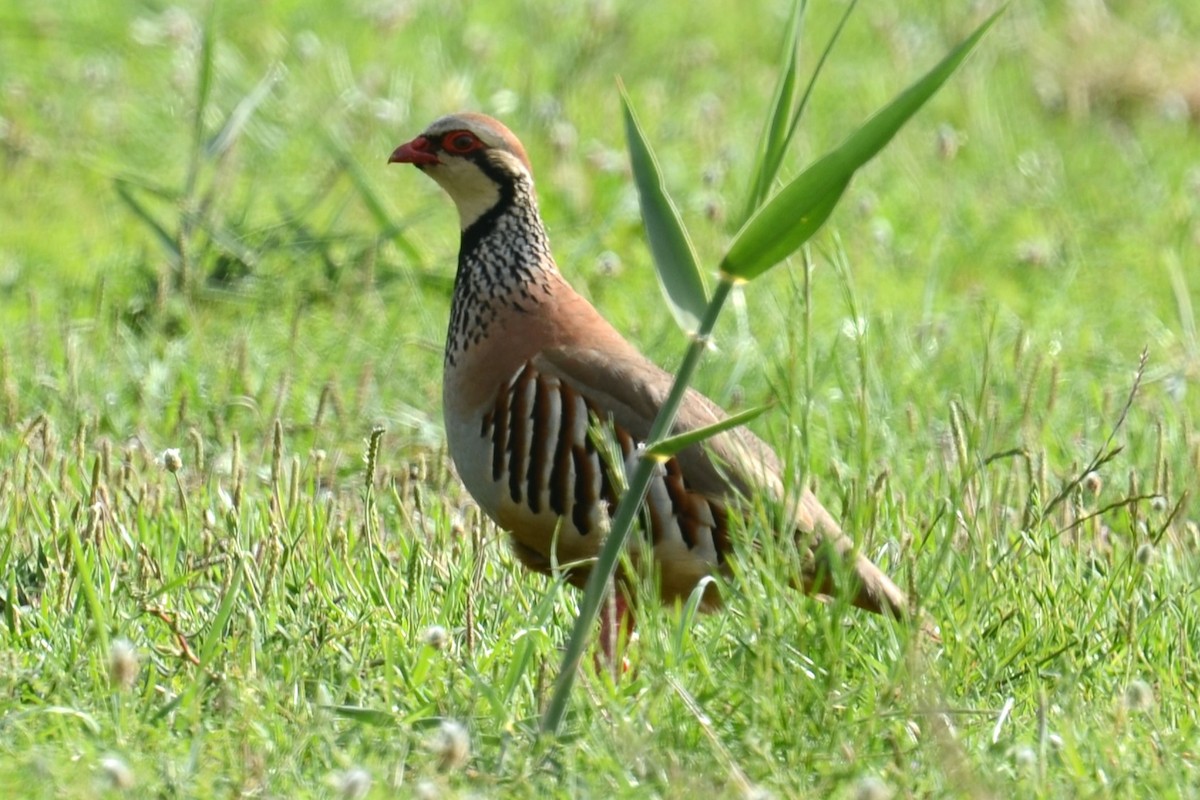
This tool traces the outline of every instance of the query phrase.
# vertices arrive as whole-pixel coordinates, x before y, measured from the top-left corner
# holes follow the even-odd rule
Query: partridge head
[[[412,164],[436,181],[456,203],[462,231],[444,360],[443,400],[448,447],[461,479],[482,509],[510,534],[514,551],[525,565],[542,573],[562,568],[580,586],[603,541],[623,483],[588,432],[593,418],[608,426],[625,462],[632,465],[673,379],[634,348],[563,278],[555,263],[538,208],[529,158],[519,140],[501,123],[481,114],[463,113],[437,119],[419,136],[395,149],[389,162]],[[791,503],[775,535],[799,543],[806,555],[795,583],[806,591],[830,595],[844,593],[859,608],[905,618],[910,611],[904,593],[870,561],[856,552],[852,542],[809,490],[786,491],[779,460],[769,445],[740,427],[680,453],[659,468],[645,503],[643,531],[630,540],[631,561],[651,559],[665,602],[686,598],[706,575],[726,571],[733,554],[729,522],[756,491]],[[709,425],[727,416],[714,402],[689,390],[675,425],[677,433]],[[719,598],[711,587],[703,597],[706,609],[719,605]]]

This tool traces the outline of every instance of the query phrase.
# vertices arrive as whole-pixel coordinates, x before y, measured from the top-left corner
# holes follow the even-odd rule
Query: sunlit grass
[[[692,620],[678,609],[643,613],[631,671],[618,686],[585,670],[560,743],[534,741],[576,605],[574,593],[522,572],[450,474],[440,435],[440,355],[457,233],[451,210],[422,180],[383,166],[387,152],[440,113],[468,106],[503,115],[531,151],[556,252],[569,278],[642,348],[670,368],[684,341],[661,307],[626,165],[614,73],[636,88],[639,114],[704,265],[725,251],[771,90],[786,4],[735,9],[713,2],[661,10],[620,2],[555,6],[356,3],[346,11],[233,3],[217,7],[206,133],[213,134],[278,64],[284,69],[218,167],[198,173],[210,228],[236,237],[235,248],[199,232],[190,279],[172,286],[169,248],[117,193],[119,179],[175,190],[187,183],[205,11],[76,4],[4,11],[0,32],[0,630],[0,794],[35,797],[174,796],[612,795],[941,796],[1189,796],[1200,790],[1197,768],[1197,397],[1197,136],[1186,115],[1188,65],[1200,20],[1190,4],[1149,3],[1108,15],[1016,3],[964,69],[876,162],[859,174],[814,250],[809,306],[801,273],[770,275],[734,298],[697,384],[734,410],[779,398],[780,409],[752,423],[942,627],[941,648],[914,648],[887,623],[791,592],[786,553],[747,546],[723,614]],[[781,176],[793,176],[980,21],[958,5],[870,3],[852,17]],[[1134,87],[1090,66],[1117,39],[1162,67]],[[806,35],[821,42],[842,6],[812,3]],[[194,208],[139,193],[168,231]],[[385,426],[368,497],[364,456],[375,425]],[[1143,349],[1149,362],[1122,424]],[[1034,513],[1081,477],[1049,514]],[[167,471],[166,450],[178,448],[182,469]],[[745,538],[764,538],[762,521],[750,520]],[[1086,477],[1089,461],[1122,448]]]

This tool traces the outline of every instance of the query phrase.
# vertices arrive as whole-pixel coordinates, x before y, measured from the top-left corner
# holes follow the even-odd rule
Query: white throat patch
[[[465,230],[499,202],[500,192],[496,182],[471,161],[464,158],[442,155],[442,163],[426,168],[426,173],[443,188],[455,203],[459,213],[461,230]],[[518,160],[505,153],[500,157],[506,157],[524,173],[524,169]]]

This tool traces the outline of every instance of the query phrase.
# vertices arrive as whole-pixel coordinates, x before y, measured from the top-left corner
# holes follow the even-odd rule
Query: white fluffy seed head
[[[136,781],[132,770],[124,760],[117,756],[110,755],[102,758],[99,763],[100,770],[112,789],[119,791],[128,791],[135,786]]]
[[[859,780],[855,786],[854,793],[855,800],[890,800],[895,795],[890,786],[878,777],[873,776],[866,776]]]
[[[108,667],[110,683],[113,688],[120,691],[126,691],[132,688],[137,678],[139,670],[139,661],[137,651],[133,644],[125,639],[117,639],[111,643],[109,652]]]
[[[438,625],[430,625],[421,633],[421,640],[423,644],[439,651],[445,649],[450,643],[450,635],[445,627]]]
[[[775,795],[768,789],[764,787],[756,785],[749,785],[744,788],[742,795],[743,800],[774,800]]]
[[[181,469],[183,464],[180,450],[176,448],[171,448],[163,451],[159,459],[166,470],[172,474],[176,473]]]
[[[1021,745],[1014,748],[1012,752],[1012,758],[1014,763],[1019,769],[1027,771],[1032,769],[1036,766],[1037,758],[1037,753],[1033,748],[1027,745]]]
[[[440,800],[445,794],[443,790],[438,784],[431,780],[426,779],[418,782],[414,788],[414,794],[417,800]]]
[[[1152,687],[1144,681],[1135,679],[1126,686],[1123,699],[1126,707],[1133,711],[1145,711],[1150,709],[1154,702],[1154,693]]]
[[[330,776],[329,783],[341,800],[360,800],[366,796],[370,790],[372,783],[372,777],[366,769],[356,766]]]
[[[434,733],[430,737],[428,745],[431,752],[437,756],[440,768],[444,770],[455,770],[465,766],[470,757],[470,740],[468,731],[462,724],[454,720],[444,720]]]

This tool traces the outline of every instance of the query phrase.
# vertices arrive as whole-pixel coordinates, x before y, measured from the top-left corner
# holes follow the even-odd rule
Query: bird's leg
[[[595,657],[597,672],[601,673],[609,669],[615,680],[628,670],[629,665],[624,655],[625,648],[631,638],[635,623],[633,612],[625,594],[620,587],[613,585],[610,589],[604,602],[601,607],[599,620],[600,626],[600,648]]]

